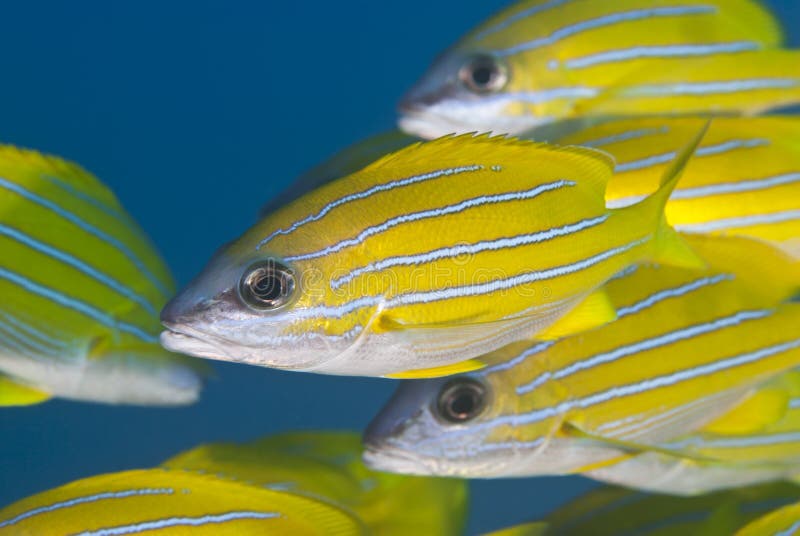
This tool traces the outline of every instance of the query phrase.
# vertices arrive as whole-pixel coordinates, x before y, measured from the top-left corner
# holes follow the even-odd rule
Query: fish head
[[[507,113],[507,100],[504,96],[511,82],[512,70],[507,61],[489,51],[454,48],[444,53],[432,64],[421,78],[402,98],[399,107],[401,129],[411,134],[430,139],[449,134],[493,130],[498,133],[516,134],[528,130],[530,121],[522,121],[514,115]]]
[[[195,279],[167,304],[161,314],[162,324],[168,329],[161,334],[161,345],[172,351],[205,358],[285,369],[305,370],[321,364],[347,351],[357,340],[356,333],[328,335],[329,321],[309,316],[320,303],[325,292],[320,290],[324,279],[313,261],[289,261],[290,248],[270,249],[258,247],[263,226],[257,225],[238,240],[222,248]],[[350,327],[359,325],[353,319]]]
[[[466,374],[445,378],[404,381],[388,403],[369,425],[364,436],[364,459],[367,465],[377,470],[406,474],[472,477],[510,471],[515,459],[514,448],[493,448],[494,445],[511,445],[511,428],[507,426],[493,426],[497,419],[517,403],[514,397],[506,396],[501,386],[479,374]]]

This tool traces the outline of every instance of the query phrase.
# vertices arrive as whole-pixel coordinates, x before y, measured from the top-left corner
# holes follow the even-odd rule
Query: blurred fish
[[[346,512],[326,502],[197,473],[151,469],[102,475],[81,480],[29,497],[0,510],[0,535],[97,536],[149,533],[176,535],[237,535],[248,534],[271,535],[350,535],[369,534],[362,523]]]
[[[663,493],[693,495],[733,487],[780,480],[797,480],[800,470],[800,372],[790,372],[771,382],[746,399],[738,406],[697,432],[659,444],[659,452],[648,452],[590,472],[586,475],[610,483]],[[753,427],[752,423],[762,422],[764,415],[781,417],[770,417],[765,425]]]
[[[369,427],[365,436],[367,464],[378,469],[405,473],[492,477],[584,473],[616,464],[642,452],[665,450],[660,444],[696,430],[735,407],[758,386],[800,364],[800,303],[782,303],[796,293],[800,280],[799,262],[762,242],[741,238],[715,238],[698,235],[686,238],[690,246],[709,262],[707,271],[645,266],[623,273],[604,287],[619,314],[617,320],[597,329],[554,342],[518,342],[481,359],[492,365],[481,371],[459,377],[404,383]],[[767,406],[740,423],[742,433],[757,431],[783,417],[783,408]]]
[[[791,536],[800,533],[800,501],[793,504],[785,506],[754,521],[737,531],[735,536],[762,536],[766,535],[783,536]]]
[[[60,159],[0,145],[0,296],[0,405],[17,405],[39,402],[53,396],[98,402],[165,405],[193,403],[201,387],[201,374],[192,360],[165,352],[158,344],[158,312],[174,289],[170,273],[147,238],[106,187],[82,168]]]
[[[541,125],[581,117],[699,114],[752,114],[800,102],[800,52],[777,49],[784,40],[777,22],[759,2],[747,0],[618,0],[610,3],[593,0],[529,0],[516,3],[473,31],[439,57],[400,103],[400,126],[404,131],[426,138],[473,131],[519,134]]]
[[[275,436],[243,445],[225,444],[204,445],[174,457],[163,464],[165,468],[204,472],[266,488],[299,494],[334,504],[361,519],[372,534],[381,535],[431,534],[454,535],[463,533],[466,518],[467,498],[467,482],[453,479],[415,478],[376,472],[366,468],[361,460],[361,439],[359,434],[338,432],[301,432]]]
[[[659,192],[636,205],[619,210],[607,210],[603,194],[614,164],[604,153],[582,148],[560,148],[505,138],[460,136],[414,145],[388,156],[357,173],[325,185],[266,218],[215,257],[205,271],[164,309],[162,343],[169,349],[202,357],[321,373],[378,376],[409,372],[408,376],[437,376],[481,367],[468,359],[529,336],[556,337],[610,321],[615,315],[604,294],[595,292],[611,276],[633,263],[649,260],[696,267],[704,265],[664,221],[663,206],[699,139],[699,135],[665,175]]]
[[[745,525],[776,508],[793,503],[800,498],[800,486],[784,483],[746,487],[692,498],[651,495],[614,487],[603,487],[579,497],[549,514],[541,522],[534,522],[491,533],[485,536],[584,536],[590,534],[596,536],[670,536],[677,535],[728,536]],[[774,532],[756,534],[774,534]]]
[[[800,256],[800,117],[723,118],[715,119],[695,156],[689,163],[666,208],[668,221],[680,231],[714,234],[743,235],[774,241],[793,254]],[[661,174],[703,120],[672,118],[649,118],[608,122],[559,139],[559,143],[572,144],[599,148],[611,153],[617,161],[616,171],[606,191],[608,206],[619,207],[635,203],[657,190]]]

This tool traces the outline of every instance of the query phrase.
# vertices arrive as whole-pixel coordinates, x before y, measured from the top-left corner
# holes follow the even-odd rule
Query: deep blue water
[[[54,153],[81,163],[108,183],[157,244],[182,284],[195,274],[216,248],[252,224],[259,206],[298,174],[351,142],[393,126],[395,102],[439,50],[505,3],[482,0],[406,0],[401,3],[367,2],[225,2],[221,0],[112,2],[97,0],[74,2],[27,0],[5,3],[0,38],[0,140]],[[280,431],[301,428],[363,428],[393,389],[392,382],[286,373],[238,365],[215,365],[218,377],[208,385],[200,404],[184,409],[162,410],[109,407],[58,401],[31,408],[0,411],[0,505],[89,474],[155,465],[180,450],[208,441],[245,440]],[[593,485],[579,478],[480,481],[473,485],[470,532],[499,527],[540,515]],[[770,1],[792,32],[793,45],[800,43],[800,6],[796,0]]]

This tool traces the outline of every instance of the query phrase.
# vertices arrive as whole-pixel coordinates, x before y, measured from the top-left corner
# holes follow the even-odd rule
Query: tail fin
[[[666,219],[665,208],[689,161],[694,155],[709,127],[709,121],[688,145],[683,149],[664,174],[661,180],[659,189],[653,194],[631,208],[645,215],[653,215],[655,219],[654,251],[651,260],[657,263],[672,266],[696,269],[705,269],[707,265],[684,241],[681,237],[669,224]]]

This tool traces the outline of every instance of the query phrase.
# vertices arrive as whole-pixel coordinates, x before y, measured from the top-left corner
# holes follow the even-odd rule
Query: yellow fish
[[[750,523],[736,532],[736,536],[791,536],[800,533],[800,501],[793,504],[785,506],[758,519]]]
[[[0,359],[0,406],[33,404],[54,396],[86,401],[154,405],[188,404],[196,400],[202,385],[202,372],[190,359],[165,352],[158,343],[159,325],[158,313],[174,289],[171,274],[151,243],[107,187],[79,166],[60,159],[8,146],[0,146]]]
[[[485,536],[618,536],[622,534],[634,534],[642,536],[672,536],[677,535],[728,536],[774,509],[794,503],[800,495],[800,486],[783,483],[740,488],[692,498],[653,495],[607,486],[592,491],[560,507],[538,522],[533,522],[490,533]],[[775,534],[774,531],[753,534]]]
[[[800,102],[800,51],[779,49],[784,39],[775,18],[758,2],[749,0],[614,0],[525,0],[512,5],[461,39],[438,58],[400,103],[400,126],[404,131],[429,139],[455,132],[490,131],[517,135],[543,125],[576,118],[690,114],[754,114],[770,109]]]
[[[587,476],[615,484],[663,493],[693,495],[716,490],[777,480],[797,480],[800,472],[800,372],[790,372],[771,382],[748,397],[738,406],[703,428],[689,435],[660,443],[658,452],[646,452],[620,462],[589,472]]]
[[[79,534],[83,536],[110,536],[146,533],[173,535],[234,535],[251,534],[284,536],[317,535],[356,535],[369,534],[363,524],[350,514],[326,502],[207,475],[160,469],[149,469],[102,475],[81,480],[29,497],[0,510],[0,535],[16,536],[31,535],[65,536]]]
[[[749,118],[719,118],[714,120],[702,143],[689,163],[666,207],[667,219],[677,230],[710,234],[745,235],[775,242],[794,255],[800,255],[800,118],[791,116]],[[617,162],[614,176],[605,192],[609,206],[620,207],[635,203],[658,189],[660,175],[684,146],[686,138],[705,122],[699,119],[661,118],[648,118],[607,122],[558,139],[559,143],[572,144],[598,148],[610,152]]]
[[[171,350],[203,357],[289,369],[334,374],[381,376],[412,371],[415,376],[435,376],[481,367],[466,360],[535,334],[548,339],[605,323],[616,315],[603,294],[594,292],[613,275],[631,264],[650,261],[696,267],[704,265],[664,221],[663,207],[700,137],[696,137],[665,175],[660,190],[640,203],[620,210],[607,210],[604,199],[606,186],[614,164],[605,154],[591,149],[551,146],[504,138],[461,136],[413,145],[340,180],[331,182],[267,217],[213,259],[205,271],[162,310],[162,344]]]
[[[451,378],[405,382],[367,430],[365,459],[373,468],[404,473],[491,477],[588,473],[642,452],[664,450],[661,444],[697,430],[730,410],[762,384],[800,365],[800,303],[784,303],[800,289],[799,262],[762,242],[741,238],[717,238],[695,235],[686,240],[709,263],[706,271],[661,267],[640,267],[609,282],[605,288],[618,312],[618,320],[596,329],[553,342],[518,342],[482,358],[492,365],[480,371]],[[783,417],[782,407],[742,423],[744,433],[756,430]]]
[[[175,457],[162,464],[166,469],[204,472],[266,488],[322,499],[358,517],[372,534],[402,536],[408,534],[462,534],[466,520],[467,482],[452,479],[412,478],[373,471],[365,467],[361,459],[361,439],[359,434],[342,432],[300,432],[278,435],[243,445],[225,444],[203,445]]]

